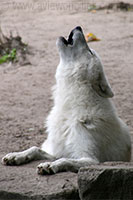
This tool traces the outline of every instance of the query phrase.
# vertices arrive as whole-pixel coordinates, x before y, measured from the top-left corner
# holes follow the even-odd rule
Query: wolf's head
[[[63,37],[59,37],[57,40],[57,45],[59,52],[60,58],[60,62],[59,67],[61,68],[65,68],[66,71],[69,70],[69,75],[73,76],[73,74],[77,72],[78,73],[78,77],[80,77],[80,72],[83,80],[83,78],[85,79],[90,83],[92,87],[98,95],[106,98],[113,97],[113,93],[109,84],[105,76],[100,58],[99,57],[95,51],[89,48],[86,42],[82,29],[79,26],[74,29],[71,32],[67,40]],[[63,72],[65,70],[59,70]]]

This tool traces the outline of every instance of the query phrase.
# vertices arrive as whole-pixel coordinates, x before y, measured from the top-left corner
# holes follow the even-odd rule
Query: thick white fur
[[[67,48],[63,43],[61,38],[58,39],[57,44],[60,56],[60,62],[56,74],[56,84],[53,89],[54,105],[47,119],[46,123],[48,135],[47,140],[42,145],[41,150],[36,147],[32,148],[20,153],[16,153],[11,162],[11,153],[4,157],[2,161],[5,164],[19,164],[38,159],[57,159],[56,161],[52,162],[41,163],[38,167],[38,173],[43,174],[49,174],[61,171],[77,171],[80,167],[85,166],[91,163],[97,163],[107,161],[130,161],[131,151],[131,143],[128,129],[124,122],[118,117],[114,106],[109,98],[113,96],[112,91],[103,71],[102,64],[99,57],[94,50],[89,49],[84,39],[82,31],[76,28],[73,32],[73,39],[74,43],[72,47],[68,45]],[[20,157],[26,158],[23,162]],[[18,155],[19,159],[16,159]]]
[[[58,67],[57,72],[57,83],[54,89],[54,105],[50,114],[48,117],[47,122],[48,137],[42,146],[42,149],[57,158],[75,158],[90,157],[95,159],[100,162],[107,161],[112,161],[121,160],[125,161],[129,160],[129,156],[130,142],[129,132],[126,125],[119,119],[117,115],[114,107],[110,99],[106,98],[99,97],[92,89],[89,83],[84,82],[84,80],[80,80],[80,77],[73,77],[78,74],[74,74],[69,80],[64,79],[67,75],[66,66],[62,66],[62,62]],[[71,66],[72,68],[76,68],[77,72],[82,70],[80,64],[77,63],[77,66]],[[63,74],[64,77],[62,77],[62,72]]]

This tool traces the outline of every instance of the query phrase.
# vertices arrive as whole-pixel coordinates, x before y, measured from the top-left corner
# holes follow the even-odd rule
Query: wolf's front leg
[[[47,162],[39,164],[37,168],[37,173],[42,175],[53,174],[57,173],[58,172],[70,171],[73,172],[78,172],[79,168],[87,166],[90,164],[95,164],[99,163],[98,160],[90,158],[71,159],[66,158],[62,158],[60,159],[59,159],[53,162]]]
[[[46,159],[50,160],[54,159],[53,156],[50,155],[44,151],[39,148],[34,146],[35,147],[32,147],[24,151],[20,152],[16,152],[10,153],[3,157],[2,160],[2,164],[9,165],[19,165],[27,163],[34,160],[39,160]]]

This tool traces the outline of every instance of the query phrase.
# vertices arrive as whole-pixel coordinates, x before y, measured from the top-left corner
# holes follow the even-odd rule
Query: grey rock
[[[84,168],[81,168],[78,174],[79,193],[81,200],[132,200],[133,198],[133,163],[121,163],[111,162],[113,163],[108,162],[100,165],[92,165],[88,167]]]
[[[67,199],[75,200],[79,200],[78,190],[77,179],[77,174],[73,173],[59,173],[54,175],[46,176],[39,176],[36,172],[36,167],[40,162],[41,161],[37,161],[25,165],[19,166],[4,166],[0,163],[0,200],[69,200]]]

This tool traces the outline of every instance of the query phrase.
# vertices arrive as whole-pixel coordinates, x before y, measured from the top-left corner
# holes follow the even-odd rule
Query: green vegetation
[[[27,58],[27,54],[29,53],[28,49],[29,49],[27,44],[23,43],[22,39],[18,34],[17,36],[13,36],[11,32],[9,37],[8,35],[8,37],[3,34],[1,27],[0,28],[0,64],[2,64],[7,62],[16,63],[20,63],[18,64],[22,65],[29,63],[28,64],[30,63]]]
[[[0,58],[0,64],[4,63],[5,62],[11,62],[9,61],[14,62],[12,61],[16,60],[16,48],[14,48],[8,53],[7,53],[1,57]]]
[[[105,10],[103,9],[108,10],[114,10],[117,11],[117,10],[121,11],[119,10],[124,11],[133,11],[133,4],[127,3],[120,1],[122,2],[118,2],[110,3],[104,6],[97,6],[94,4],[90,5],[88,8],[88,10],[89,12],[99,10]]]

